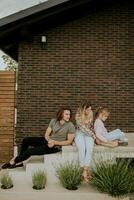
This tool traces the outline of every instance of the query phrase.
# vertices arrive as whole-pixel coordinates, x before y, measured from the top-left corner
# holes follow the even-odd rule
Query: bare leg
[[[102,142],[98,145],[101,145],[107,147],[114,148],[118,146],[118,142],[116,141],[111,141],[109,142]]]
[[[85,166],[83,168],[83,172],[82,175],[83,179],[87,184],[92,178],[92,176],[90,174],[89,167]]]

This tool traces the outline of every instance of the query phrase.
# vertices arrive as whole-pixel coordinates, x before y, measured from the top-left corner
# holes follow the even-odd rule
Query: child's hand
[[[96,137],[95,142],[97,145],[101,145],[103,143],[97,138]]]

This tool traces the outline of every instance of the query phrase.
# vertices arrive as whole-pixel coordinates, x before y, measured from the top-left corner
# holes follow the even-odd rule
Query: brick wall
[[[18,144],[24,136],[42,135],[51,117],[52,118],[59,107],[65,105],[69,105],[73,110],[75,112],[77,105],[84,99],[88,99],[92,101],[94,111],[99,106],[105,105],[108,106],[111,112],[107,125],[110,130],[114,128],[120,128],[124,131],[130,132],[134,131],[134,111],[133,107],[134,99],[134,91],[133,89],[134,83],[134,19],[132,4],[127,4],[117,5],[105,8],[90,11],[88,15],[85,15],[77,19],[70,21],[56,27],[50,28],[46,31],[39,34],[34,35],[33,43],[23,42],[20,44],[19,53],[18,108],[17,140]],[[42,49],[40,41],[41,35],[47,35],[47,44],[46,49]]]
[[[0,71],[0,163],[5,162],[7,161],[13,157],[13,149],[14,131],[14,112],[15,94],[15,74],[14,72],[4,71]]]

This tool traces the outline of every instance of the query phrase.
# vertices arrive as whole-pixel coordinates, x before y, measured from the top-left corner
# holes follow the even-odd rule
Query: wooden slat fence
[[[14,133],[14,114],[15,96],[15,72],[7,71],[0,71],[0,163],[2,163],[6,162],[10,159],[11,159],[13,155]]]

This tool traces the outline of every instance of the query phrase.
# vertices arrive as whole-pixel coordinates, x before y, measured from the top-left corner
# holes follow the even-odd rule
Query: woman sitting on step
[[[82,178],[83,180],[87,182],[92,178],[90,174],[90,169],[89,169],[91,165],[93,149],[94,147],[94,142],[95,136],[92,125],[93,121],[93,113],[92,111],[90,102],[84,102],[78,109],[75,116],[77,128],[76,133],[75,142],[78,149],[79,163],[83,171]]]
[[[37,155],[41,155],[55,153],[61,151],[61,147],[65,145],[70,145],[72,142],[74,138],[75,132],[75,128],[72,122],[70,122],[70,119],[72,115],[72,111],[68,108],[62,108],[58,111],[56,119],[52,119],[50,122],[48,127],[45,133],[44,137],[28,137],[24,138],[22,143],[20,152],[19,156],[18,156],[7,163],[3,164],[1,168],[3,169],[10,168],[14,168],[23,166],[23,161],[27,160],[31,156]],[[28,148],[31,147],[32,145],[32,148]]]

